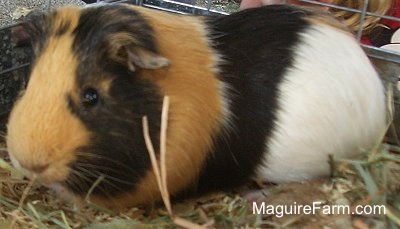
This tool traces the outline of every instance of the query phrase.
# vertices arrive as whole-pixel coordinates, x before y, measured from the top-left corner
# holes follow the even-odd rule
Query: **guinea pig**
[[[338,22],[325,13],[289,6],[268,6],[245,10],[227,16],[207,17],[177,15],[124,4],[108,4],[83,8],[61,8],[45,14],[35,14],[27,18],[15,35],[19,43],[29,42],[34,53],[28,85],[15,103],[8,120],[7,146],[13,164],[38,182],[57,189],[79,201],[89,193],[92,202],[105,206],[130,206],[150,203],[161,198],[144,140],[142,117],[148,116],[150,136],[154,144],[159,141],[163,97],[168,96],[170,101],[166,149],[167,184],[172,197],[236,188],[254,178],[276,183],[307,180],[330,175],[329,154],[337,159],[354,157],[366,152],[379,143],[386,128],[385,92],[381,80],[355,38]],[[156,152],[161,147],[155,144]]]

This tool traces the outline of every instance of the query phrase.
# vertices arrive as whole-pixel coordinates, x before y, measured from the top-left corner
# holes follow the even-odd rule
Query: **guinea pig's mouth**
[[[40,184],[47,187],[51,186],[55,184],[62,184],[68,176],[68,167],[61,168],[59,167],[50,167],[45,171],[41,173],[37,173],[25,170],[22,170],[22,171],[26,178],[33,179]]]
[[[40,166],[35,166],[34,162],[28,163],[21,163],[13,154],[9,154],[11,162],[16,169],[25,177],[31,180],[35,180],[35,182],[39,183],[45,186],[55,183],[63,182],[69,174],[69,170],[68,166],[62,165],[61,162],[39,167]]]

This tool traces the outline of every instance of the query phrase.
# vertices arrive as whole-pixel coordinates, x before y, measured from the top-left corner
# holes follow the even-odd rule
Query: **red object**
[[[373,46],[373,44],[369,39],[368,37],[364,36],[361,38],[361,43],[367,45]]]
[[[400,0],[395,0],[392,8],[387,15],[390,16],[396,17],[400,19]],[[397,21],[384,19],[383,21],[382,19],[382,24],[383,24],[391,28],[392,29],[398,29],[400,26],[400,21]]]
[[[365,36],[361,39],[361,43],[378,47],[391,43],[391,38],[394,33],[400,28],[400,21],[386,19],[382,19],[379,23],[384,26],[379,26],[374,29],[369,34]],[[386,15],[389,16],[395,17],[400,19],[400,0],[394,0],[393,5],[389,11]]]

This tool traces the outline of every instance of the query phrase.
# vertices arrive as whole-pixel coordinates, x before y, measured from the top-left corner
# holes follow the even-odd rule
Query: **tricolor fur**
[[[142,132],[142,116],[148,116],[150,125],[150,134],[154,143],[158,142],[162,97],[168,95],[171,99],[167,138],[167,161],[168,187],[171,194],[176,195],[237,187],[252,178],[259,178],[275,182],[295,181],[329,175],[328,154],[338,157],[350,157],[369,149],[377,143],[385,127],[384,91],[377,74],[353,37],[337,22],[326,15],[287,6],[271,6],[247,10],[227,16],[209,18],[175,15],[133,6],[112,4],[98,7],[60,9],[46,15],[37,15],[28,19],[16,35],[21,44],[29,36],[35,54],[28,86],[14,106],[9,119],[7,145],[13,162],[43,183],[64,189],[78,197],[84,197],[100,176],[105,178],[91,192],[92,200],[107,206],[130,205],[151,202],[160,198]],[[94,104],[83,101],[94,92],[97,96]]]

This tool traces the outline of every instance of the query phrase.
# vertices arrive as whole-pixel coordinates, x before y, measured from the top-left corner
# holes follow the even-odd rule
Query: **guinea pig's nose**
[[[44,165],[38,164],[31,164],[29,165],[21,164],[21,168],[22,167],[27,170],[37,174],[43,173],[49,166],[49,164],[42,164]]]

